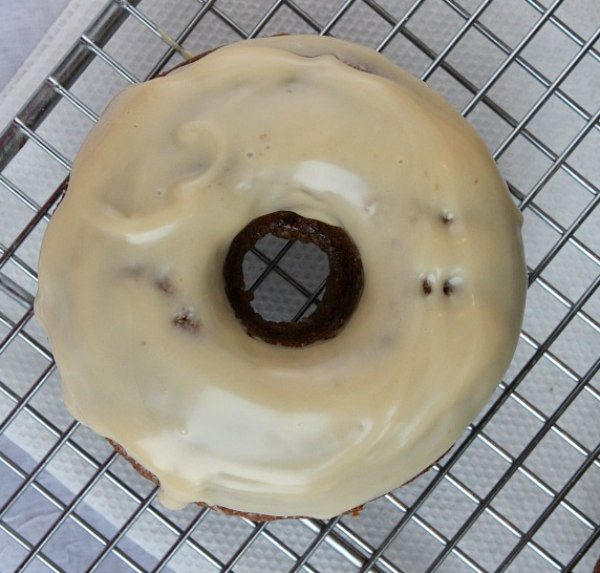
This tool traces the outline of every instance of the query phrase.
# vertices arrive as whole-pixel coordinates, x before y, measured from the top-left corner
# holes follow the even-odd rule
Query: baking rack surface
[[[591,572],[600,553],[600,210],[600,7],[597,0],[257,0],[249,3],[239,0],[114,0],[107,5],[1,135],[0,152],[0,571],[54,572],[207,571],[405,572]],[[60,398],[60,380],[45,336],[32,314],[39,244],[79,145],[112,96],[127,85],[146,79],[196,53],[239,39],[284,32],[329,34],[374,47],[445,95],[479,131],[492,152],[523,215],[529,289],[525,320],[514,361],[487,407],[450,452],[425,475],[367,506],[360,518],[343,517],[327,521],[305,519],[260,524],[193,507],[171,513],[157,503],[155,487],[140,477],[99,437],[70,417]],[[320,292],[309,265],[320,266],[315,255],[272,243],[257,246],[247,267],[261,287],[264,310],[309,311]]]

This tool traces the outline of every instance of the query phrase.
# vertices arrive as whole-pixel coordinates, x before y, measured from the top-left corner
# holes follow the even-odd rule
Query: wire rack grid
[[[249,3],[232,0],[113,0],[102,11],[0,136],[0,536],[0,571],[124,571],[304,571],[449,572],[536,571],[591,572],[600,553],[600,279],[600,139],[600,10],[595,0],[259,0]],[[330,34],[371,45],[439,90],[475,125],[492,151],[525,218],[524,233],[529,274],[529,291],[525,321],[514,361],[489,404],[447,456],[419,479],[367,505],[360,518],[307,519],[259,524],[192,507],[173,513],[156,504],[154,487],[137,475],[101,438],[71,419],[61,402],[59,378],[45,337],[33,315],[37,259],[42,234],[62,192],[76,149],[110,98],[123,86],[152,77],[194,53],[238,39],[283,32]],[[293,243],[257,245],[247,268],[268,307],[295,319],[312,308],[324,286],[305,267],[323,264],[313,254],[299,252]]]

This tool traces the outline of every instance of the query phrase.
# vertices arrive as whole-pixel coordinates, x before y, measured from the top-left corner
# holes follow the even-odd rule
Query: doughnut
[[[312,36],[280,36],[228,44],[159,78],[127,88],[113,99],[81,147],[72,170],[66,194],[49,222],[41,251],[35,313],[47,332],[61,376],[64,401],[73,416],[106,438],[144,474],[159,484],[159,499],[169,509],[195,502],[254,517],[306,516],[324,519],[354,509],[416,477],[449,449],[488,400],[508,366],[516,346],[524,309],[526,276],[521,235],[522,218],[481,138],[440,95],[371,49],[336,39]],[[246,251],[266,234],[315,245],[327,255],[330,267],[323,299],[313,314],[295,323],[266,321],[254,310],[241,267]]]

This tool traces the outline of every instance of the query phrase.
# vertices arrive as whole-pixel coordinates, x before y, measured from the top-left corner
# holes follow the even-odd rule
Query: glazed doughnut
[[[36,315],[46,328],[61,373],[65,403],[76,418],[124,448],[128,456],[160,482],[160,500],[170,508],[196,502],[264,516],[331,517],[392,490],[420,473],[450,448],[491,395],[514,353],[524,308],[525,268],[520,233],[522,218],[482,141],[464,119],[439,95],[371,49],[332,38],[286,35],[225,46],[160,78],[127,88],[113,100],[82,146],[74,164],[67,194],[49,223],[40,258]],[[339,290],[339,310],[334,305],[290,331],[252,317],[251,301],[244,293],[238,265],[252,234],[271,232],[283,223],[290,238],[314,242],[330,256],[331,275],[348,267],[348,277],[327,286]]]

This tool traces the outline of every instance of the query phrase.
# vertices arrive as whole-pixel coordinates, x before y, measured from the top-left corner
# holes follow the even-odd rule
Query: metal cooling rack
[[[590,573],[600,552],[600,298],[597,291],[600,281],[600,145],[600,8],[595,0],[352,0],[202,1],[115,0],[109,3],[0,136],[0,322],[0,571],[308,571],[430,572],[435,571],[574,571]],[[151,77],[182,60],[182,56],[241,38],[282,32],[331,34],[372,45],[440,90],[474,123],[492,150],[523,213],[530,286],[525,324],[513,364],[488,407],[444,460],[416,481],[368,505],[360,519],[300,520],[260,524],[192,508],[173,514],[155,503],[155,492],[97,436],[71,419],[60,401],[59,380],[47,342],[33,315],[38,245],[80,142],[112,95],[122,86]],[[280,250],[268,246],[255,252],[254,269],[257,284],[277,276],[269,292],[287,309],[306,311],[319,295],[319,284],[306,285],[290,243]]]

